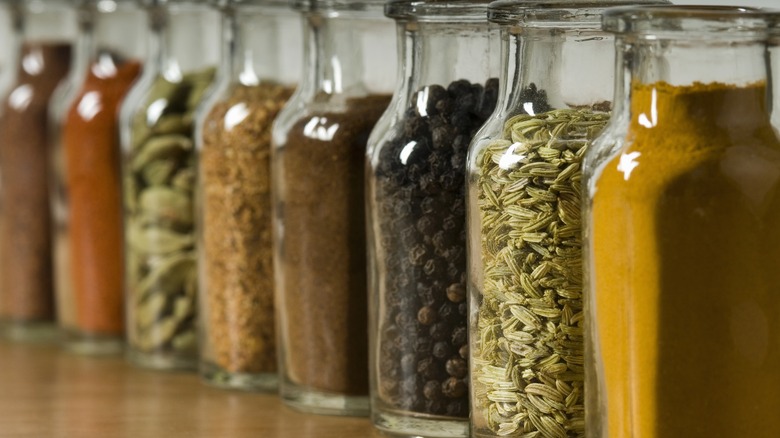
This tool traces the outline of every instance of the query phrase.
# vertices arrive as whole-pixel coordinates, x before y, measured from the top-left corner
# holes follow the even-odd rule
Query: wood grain
[[[0,438],[74,438],[108,437],[127,438],[225,437],[234,438],[363,438],[380,436],[366,418],[332,417],[303,414],[285,407],[276,396],[220,390],[203,385],[196,374],[190,373],[157,372],[135,368],[125,363],[121,357],[94,358],[77,356],[63,351],[54,345],[16,344],[0,340]]]

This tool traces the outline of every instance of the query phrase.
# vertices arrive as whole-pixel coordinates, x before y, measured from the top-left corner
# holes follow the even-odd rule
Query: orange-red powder
[[[70,259],[71,276],[76,312],[76,330],[93,334],[122,334],[124,330],[122,277],[123,273],[122,244],[122,227],[118,122],[118,108],[127,91],[141,71],[141,63],[130,61],[116,66],[115,74],[106,74],[106,69],[91,68],[83,86],[68,112],[63,125],[62,142],[65,154],[67,191],[70,214]]]

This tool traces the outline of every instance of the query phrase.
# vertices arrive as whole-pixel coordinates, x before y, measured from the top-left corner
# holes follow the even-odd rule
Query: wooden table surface
[[[131,367],[120,357],[95,358],[78,356],[64,352],[54,345],[15,344],[0,340],[0,437],[61,438],[136,438],[215,437],[238,438],[357,438],[380,437],[366,418],[332,417],[302,414],[283,406],[276,396],[220,390],[203,385],[194,373],[155,372]]]

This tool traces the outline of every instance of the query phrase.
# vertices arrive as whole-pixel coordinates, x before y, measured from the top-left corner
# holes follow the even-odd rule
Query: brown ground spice
[[[2,104],[2,115],[0,119],[0,194],[3,204],[3,219],[0,231],[0,319],[20,321],[47,321],[55,318],[54,306],[48,171],[47,158],[48,104],[52,93],[70,69],[71,46],[67,44],[47,43],[26,43],[21,49],[16,83]]]
[[[294,383],[314,389],[352,395],[366,395],[368,391],[367,298],[364,190],[364,163],[367,139],[374,125],[389,103],[390,96],[373,95],[348,100],[343,112],[314,113],[299,120],[290,130],[286,142],[277,152],[281,185],[277,213],[283,220],[283,238],[278,251],[282,287],[278,289],[281,311],[281,323],[288,377]]]

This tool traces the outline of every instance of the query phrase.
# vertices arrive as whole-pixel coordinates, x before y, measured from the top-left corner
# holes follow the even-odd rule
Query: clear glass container
[[[124,319],[122,214],[118,109],[126,93],[140,74],[146,46],[141,34],[145,29],[146,14],[131,0],[91,0],[80,3],[80,30],[74,64],[68,82],[58,90],[59,95],[52,101],[55,130],[51,152],[52,203],[58,322],[66,334],[65,345],[71,350],[89,354],[112,353],[121,350],[124,336]]]
[[[228,1],[223,10],[224,58],[219,71],[219,79],[207,103],[198,110],[197,134],[198,178],[197,227],[199,263],[199,306],[201,323],[200,374],[210,384],[230,388],[276,391],[278,382],[274,315],[273,254],[271,215],[271,131],[273,120],[292,94],[301,74],[302,33],[300,15],[291,9],[288,2],[279,0]]]
[[[490,30],[486,2],[397,0],[386,3],[386,15],[396,20],[401,70],[393,101],[370,137],[367,162],[370,329],[372,421],[382,431],[418,436],[445,437],[468,436],[468,353],[466,289],[465,177],[467,148],[472,138],[495,108],[498,92],[498,78],[492,78],[490,42],[497,43],[497,33]]]
[[[4,96],[7,90],[14,78],[14,71],[17,53],[19,46],[17,39],[20,35],[16,28],[17,24],[20,23],[20,12],[16,2],[7,0],[0,3],[0,41],[2,41],[2,46],[0,46],[0,95]]]
[[[615,117],[586,157],[584,165],[587,301],[585,309],[587,346],[586,381],[589,437],[647,437],[780,436],[780,392],[780,280],[780,178],[780,138],[772,121],[776,102],[773,95],[780,14],[745,8],[705,7],[643,7],[619,9],[605,13],[604,29],[615,34],[618,54]]]
[[[12,76],[5,79],[7,88],[0,111],[0,199],[3,206],[0,221],[0,321],[4,328],[3,333],[9,337],[34,339],[49,338],[56,333],[54,323],[56,313],[54,296],[51,227],[49,201],[49,176],[47,162],[49,100],[58,84],[66,77],[71,64],[72,46],[77,30],[77,21],[74,9],[68,1],[48,1],[26,0],[14,4],[18,9],[15,26],[17,48],[11,49],[15,56]]]
[[[389,104],[397,70],[394,52],[395,39],[393,23],[382,15],[383,1],[360,1],[301,0],[294,3],[301,12],[304,24],[304,54],[303,77],[300,86],[273,124],[272,177],[275,285],[279,344],[280,393],[284,402],[300,410],[322,414],[368,415],[368,318],[366,262],[364,164],[368,135]]]
[[[468,276],[472,437],[523,436],[580,437],[585,435],[584,390],[584,358],[580,212],[580,166],[584,153],[609,120],[614,86],[614,62],[613,37],[599,28],[603,8],[622,2],[501,1],[490,4],[488,18],[500,26],[502,64],[497,109],[474,138],[469,150],[467,188]]]
[[[120,125],[122,157],[125,253],[125,273],[127,354],[131,362],[142,366],[161,369],[196,368],[198,362],[197,333],[197,283],[194,193],[196,172],[193,138],[194,112],[212,84],[221,46],[219,13],[204,2],[171,0],[148,4],[151,44],[142,76],[129,92],[121,108]]]

